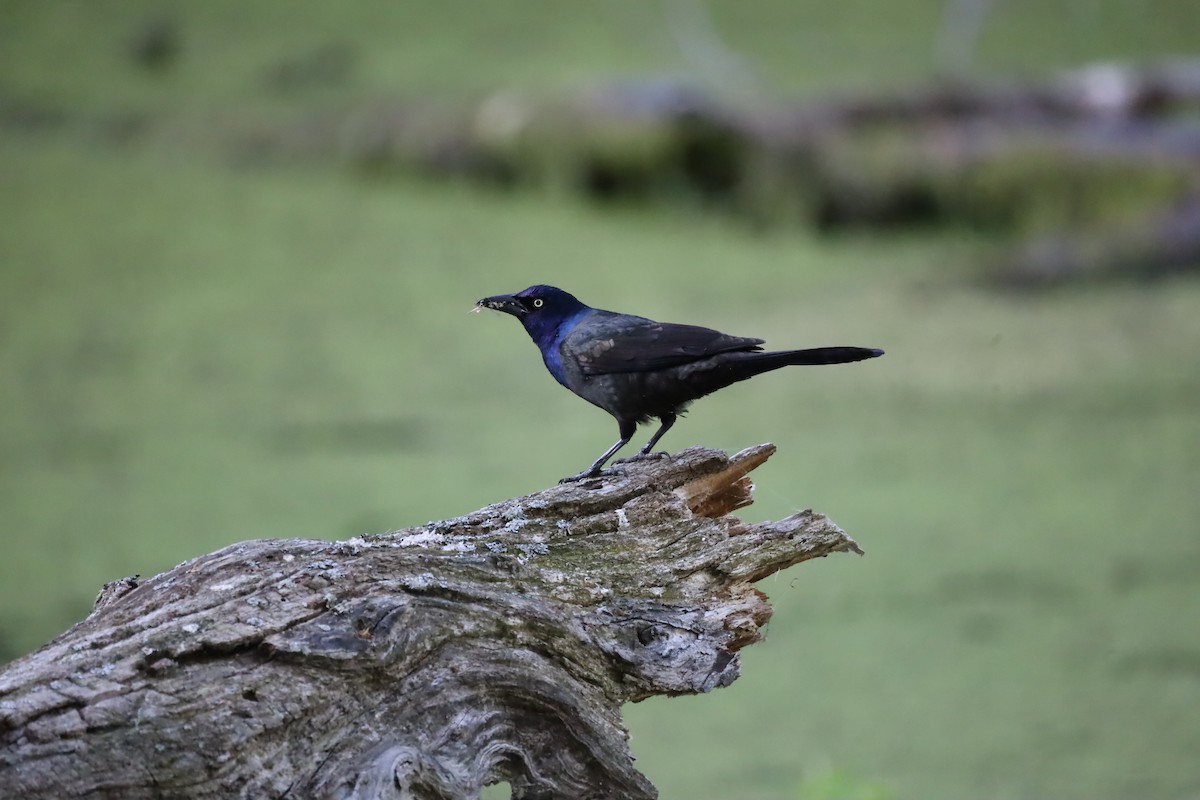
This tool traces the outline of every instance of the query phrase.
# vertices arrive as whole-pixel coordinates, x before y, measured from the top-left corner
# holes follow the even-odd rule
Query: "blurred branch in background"
[[[936,46],[937,60],[941,73],[946,76],[963,76],[971,71],[977,47],[992,6],[992,0],[947,0],[943,13]]]
[[[686,61],[705,82],[722,90],[746,97],[760,97],[766,95],[763,75],[747,57],[733,49],[721,35],[704,3],[694,0],[670,0],[666,6],[666,18],[669,31]]]

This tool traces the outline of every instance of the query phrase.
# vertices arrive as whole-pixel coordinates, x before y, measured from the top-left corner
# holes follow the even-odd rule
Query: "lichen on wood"
[[[702,693],[731,684],[740,674],[739,649],[757,641],[772,609],[752,582],[806,559],[860,549],[841,529],[821,515],[806,510],[775,522],[746,524],[728,513],[751,502],[748,472],[775,452],[769,443],[732,455],[696,447],[666,458],[624,462],[601,476],[488,506],[464,517],[338,542],[291,539],[247,541],[192,560],[154,578],[122,581],[103,594],[91,615],[48,644],[0,671],[0,796],[27,798],[473,798],[487,785],[507,780],[516,798],[652,798],[658,793],[635,768],[619,713],[621,704],[654,696]]]

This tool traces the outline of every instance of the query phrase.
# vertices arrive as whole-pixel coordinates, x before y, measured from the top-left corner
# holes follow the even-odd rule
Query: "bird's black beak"
[[[519,318],[524,316],[528,311],[523,304],[512,295],[497,295],[478,300],[475,305],[476,310],[483,308],[499,311],[509,314]]]

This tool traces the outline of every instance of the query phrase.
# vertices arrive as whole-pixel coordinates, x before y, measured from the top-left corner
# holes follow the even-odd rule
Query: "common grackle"
[[[703,327],[665,323],[589,307],[567,292],[551,286],[535,285],[513,295],[500,295],[479,299],[474,310],[488,308],[516,316],[541,352],[546,368],[561,385],[617,418],[620,439],[584,471],[563,481],[577,480],[598,475],[606,462],[632,438],[638,424],[657,416],[661,425],[638,455],[647,455],[692,401],[755,375],[790,365],[833,364],[864,360],[884,355],[880,348],[830,347],[764,353],[762,339],[731,336]]]

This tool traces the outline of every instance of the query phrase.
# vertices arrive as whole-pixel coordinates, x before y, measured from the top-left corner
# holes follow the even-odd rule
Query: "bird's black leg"
[[[599,474],[604,464],[621,448],[628,443],[636,431],[637,422],[629,420],[618,420],[620,439],[585,470],[576,475],[561,479],[560,484],[594,477]]]
[[[659,416],[661,426],[655,433],[643,448],[639,451],[638,455],[643,456],[649,454],[654,446],[661,438],[673,425],[677,419],[677,415],[673,413],[670,413]]]

